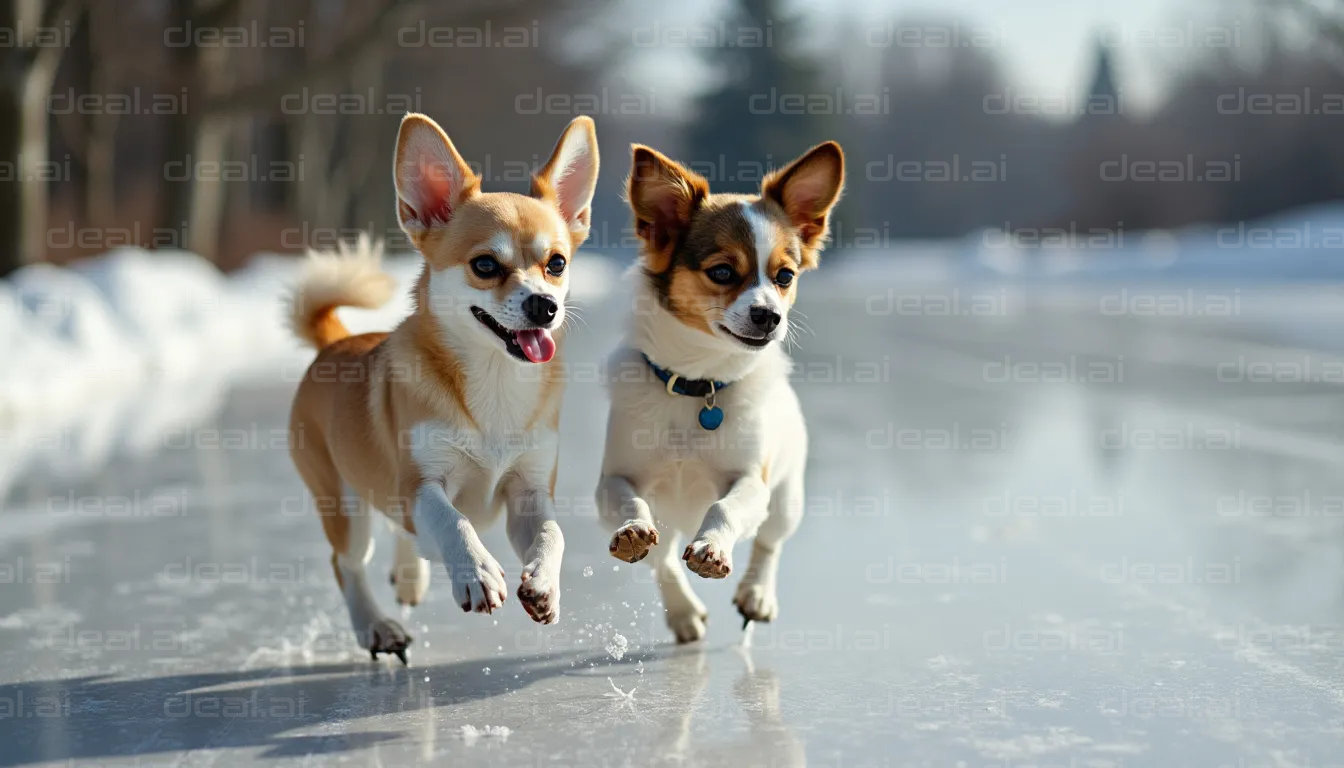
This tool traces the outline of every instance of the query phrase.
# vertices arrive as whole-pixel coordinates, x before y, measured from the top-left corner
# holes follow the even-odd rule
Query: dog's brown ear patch
[[[816,267],[819,249],[824,242],[828,231],[828,218],[831,210],[840,197],[844,183],[844,156],[838,143],[831,141],[816,146],[786,167],[766,177],[762,184],[762,197],[773,201],[781,206],[798,232],[804,247],[802,262],[804,268]]]
[[[666,270],[677,247],[688,230],[692,217],[709,193],[709,185],[705,179],[651,148],[635,144],[632,149],[632,165],[628,185],[628,198],[634,213],[637,234],[645,244],[646,267],[656,275]]]

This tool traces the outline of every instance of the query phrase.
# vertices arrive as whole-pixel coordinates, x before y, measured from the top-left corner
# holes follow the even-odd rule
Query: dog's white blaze
[[[752,229],[759,274],[764,275],[769,258],[774,249],[776,233],[774,223],[751,203],[745,201],[741,203],[743,214]]]
[[[774,222],[751,203],[742,202],[742,211],[752,230],[756,256],[757,274],[756,284],[742,293],[729,309],[725,317],[730,320],[730,327],[735,332],[753,335],[755,331],[747,321],[751,306],[770,306],[782,316],[786,315],[787,309],[778,293],[774,288],[768,270],[770,256],[776,245],[777,230]]]
[[[498,232],[480,246],[487,249],[494,253],[497,259],[501,262],[508,262],[512,260],[514,256],[513,240],[510,234],[506,232]]]

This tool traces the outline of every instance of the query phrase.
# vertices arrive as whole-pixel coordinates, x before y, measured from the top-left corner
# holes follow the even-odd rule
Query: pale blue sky
[[[1210,36],[1239,34],[1253,0],[936,0],[798,0],[792,5],[807,16],[818,40],[830,40],[844,22],[868,31],[875,22],[912,17],[960,20],[997,41],[991,50],[1016,88],[1033,95],[1055,97],[1077,94],[1090,80],[1095,34],[1104,29],[1116,44],[1116,62],[1126,107],[1141,111],[1159,101],[1167,71],[1201,52],[1199,48]],[[701,63],[702,50],[676,45],[638,48],[624,73],[637,81],[660,83],[659,103],[670,104],[708,76]],[[633,0],[606,16],[611,29],[647,29],[651,24],[689,29],[712,24],[725,0],[681,0],[656,4]],[[859,57],[873,53],[851,45],[844,54]]]

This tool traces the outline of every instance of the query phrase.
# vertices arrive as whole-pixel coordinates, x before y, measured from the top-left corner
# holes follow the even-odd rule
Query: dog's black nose
[[[549,295],[537,293],[527,297],[522,304],[523,311],[528,320],[538,326],[544,327],[549,325],[554,319],[558,311],[558,303]]]
[[[778,326],[781,321],[781,315],[768,307],[758,306],[752,306],[749,311],[749,315],[752,322],[759,328],[768,333],[772,331]]]

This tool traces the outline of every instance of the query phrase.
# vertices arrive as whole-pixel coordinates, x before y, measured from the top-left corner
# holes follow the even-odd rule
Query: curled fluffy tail
[[[385,304],[395,289],[395,279],[381,270],[382,242],[373,244],[367,234],[362,234],[352,248],[341,242],[337,252],[309,251],[303,265],[301,278],[289,297],[289,318],[292,329],[299,338],[320,350],[330,344],[349,335],[349,331],[334,313],[341,306],[375,308]]]

